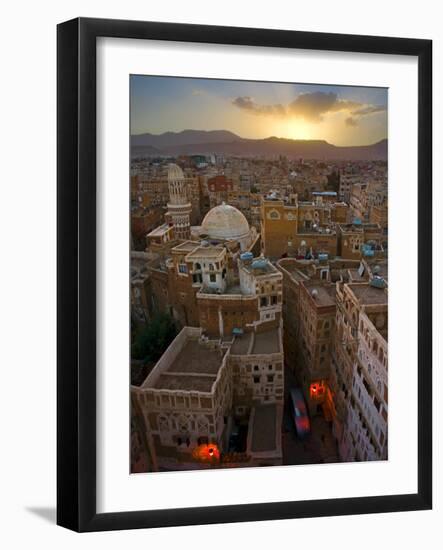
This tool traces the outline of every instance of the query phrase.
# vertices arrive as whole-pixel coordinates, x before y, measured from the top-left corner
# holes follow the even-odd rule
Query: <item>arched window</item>
[[[280,219],[280,213],[276,210],[271,210],[268,215],[269,218],[272,219]]]

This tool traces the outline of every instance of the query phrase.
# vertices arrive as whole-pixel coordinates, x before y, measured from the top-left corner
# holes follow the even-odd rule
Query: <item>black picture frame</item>
[[[432,505],[432,145],[432,42],[428,40],[242,28],[150,22],[79,18],[57,25],[57,59],[57,177],[58,183],[57,306],[58,324],[57,348],[57,524],[79,532],[296,518],[430,509]],[[415,494],[219,506],[166,510],[96,513],[96,251],[96,41],[98,37],[145,39],[202,43],[257,46],[331,51],[406,55],[418,57],[418,358],[418,490]]]

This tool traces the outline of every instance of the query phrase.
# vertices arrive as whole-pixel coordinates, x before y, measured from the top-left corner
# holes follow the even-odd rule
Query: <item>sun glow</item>
[[[306,140],[313,139],[312,125],[300,120],[290,119],[279,124],[275,131],[277,136],[291,139]]]

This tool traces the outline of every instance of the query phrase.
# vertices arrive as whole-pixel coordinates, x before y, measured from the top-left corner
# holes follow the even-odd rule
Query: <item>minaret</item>
[[[187,191],[184,174],[181,168],[175,164],[169,164],[168,169],[168,182],[170,201],[167,206],[168,208],[167,219],[170,219],[173,225],[175,238],[185,240],[190,238],[190,215],[192,208],[187,196]]]

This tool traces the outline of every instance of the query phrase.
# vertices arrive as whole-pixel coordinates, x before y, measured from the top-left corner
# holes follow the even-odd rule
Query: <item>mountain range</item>
[[[169,132],[158,134],[145,133],[131,136],[131,146],[132,156],[174,156],[182,154],[200,154],[205,155],[215,153],[236,156],[264,156],[274,157],[278,155],[285,155],[291,158],[299,158],[325,160],[387,160],[388,141],[385,139],[371,145],[359,146],[335,146],[324,140],[300,140],[272,137],[261,139],[247,139],[225,130],[204,131],[194,130],[186,130],[179,132]]]

